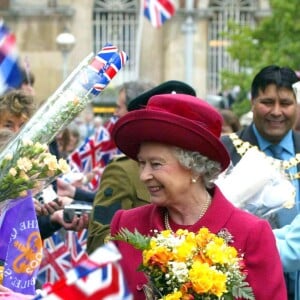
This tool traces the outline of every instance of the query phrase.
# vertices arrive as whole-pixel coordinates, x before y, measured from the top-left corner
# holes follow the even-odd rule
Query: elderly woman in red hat
[[[123,227],[133,232],[137,229],[141,234],[152,235],[154,230],[162,231],[168,229],[174,231],[180,228],[196,232],[202,227],[207,227],[211,232],[216,234],[225,228],[233,238],[233,246],[243,254],[248,274],[246,278],[253,290],[256,300],[282,300],[287,299],[282,267],[273,234],[268,222],[235,207],[226,199],[217,186],[213,184],[215,178],[228,167],[230,160],[227,152],[220,140],[222,125],[222,118],[217,110],[204,101],[192,96],[181,94],[168,94],[152,96],[145,109],[130,112],[119,120],[116,125],[113,133],[115,141],[120,150],[131,158],[138,161],[140,168],[140,178],[145,184],[151,196],[151,204],[128,210],[120,210],[115,214],[111,224],[111,236],[116,235]],[[133,293],[135,300],[146,299],[142,289],[147,280],[143,273],[136,270],[142,261],[141,252],[130,245],[120,241],[114,241],[124,257],[121,262],[130,289]]]

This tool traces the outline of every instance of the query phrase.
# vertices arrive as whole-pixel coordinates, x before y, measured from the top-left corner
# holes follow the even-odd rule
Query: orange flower
[[[149,266],[157,266],[164,272],[168,271],[167,270],[167,263],[173,259],[173,254],[170,252],[166,251],[166,249],[162,247],[157,249],[156,250],[154,254],[150,256],[148,262]],[[146,263],[147,265],[147,262]]]

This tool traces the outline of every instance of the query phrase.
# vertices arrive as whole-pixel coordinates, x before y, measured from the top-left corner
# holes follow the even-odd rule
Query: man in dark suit
[[[300,134],[293,129],[297,116],[297,101],[293,86],[298,80],[295,72],[289,68],[272,65],[264,68],[254,77],[251,88],[251,101],[253,116],[253,122],[242,130],[236,133],[227,136],[223,136],[222,140],[226,147],[230,155],[233,165],[237,164],[245,153],[253,146],[257,146],[259,150],[263,152],[267,155],[282,161],[286,172],[289,176],[296,190],[296,205],[291,209],[281,209],[275,216],[275,223],[271,226],[279,228],[291,223],[292,221],[299,212],[299,197],[300,193],[299,174],[299,170]],[[293,294],[294,289],[294,285],[288,282],[290,293]]]

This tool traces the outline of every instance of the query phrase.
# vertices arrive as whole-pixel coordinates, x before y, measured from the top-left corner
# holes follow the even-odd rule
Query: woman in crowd
[[[159,231],[167,229],[174,231],[180,228],[196,232],[202,227],[206,227],[212,232],[216,234],[225,229],[233,237],[231,245],[243,254],[248,275],[247,280],[252,288],[256,300],[264,300],[268,299],[279,300],[287,299],[282,267],[272,231],[267,221],[258,218],[233,206],[212,182],[219,174],[227,168],[230,160],[227,152],[220,140],[222,125],[222,118],[218,111],[204,101],[192,96],[180,94],[154,95],[149,101],[145,109],[130,112],[120,119],[115,126],[113,133],[117,147],[129,157],[138,161],[140,168],[140,178],[148,188],[152,204],[128,210],[118,210],[114,216],[111,225],[111,235],[115,236],[123,227],[133,232],[137,229],[141,234],[151,235],[155,229]],[[144,299],[143,287],[147,282],[146,278],[142,272],[136,272],[142,261],[142,253],[130,245],[120,241],[114,241],[123,255],[122,264],[129,287],[133,293],[135,300]]]
[[[222,133],[223,134],[230,134],[230,133],[239,131],[241,129],[241,125],[238,117],[232,110],[228,109],[220,109],[220,112],[223,118]]]

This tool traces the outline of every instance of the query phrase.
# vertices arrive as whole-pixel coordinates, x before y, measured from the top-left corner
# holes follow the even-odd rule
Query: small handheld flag
[[[150,21],[153,26],[157,28],[160,27],[175,14],[175,8],[174,4],[172,0],[143,0],[144,2],[144,16]]]

